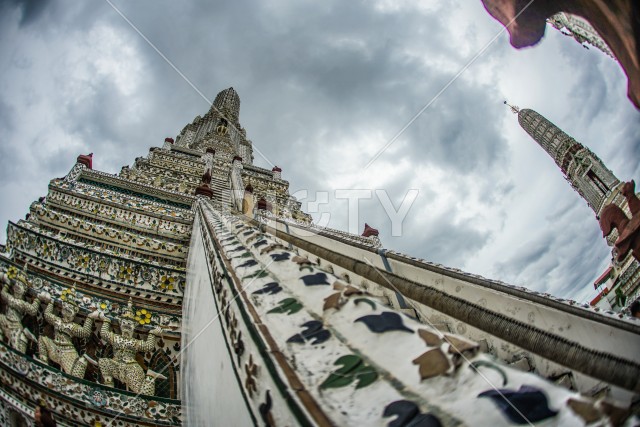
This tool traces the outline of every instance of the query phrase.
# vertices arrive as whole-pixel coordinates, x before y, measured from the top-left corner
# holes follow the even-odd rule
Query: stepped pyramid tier
[[[291,195],[280,166],[269,170],[253,165],[251,144],[239,123],[239,97],[231,87],[218,95],[210,111],[185,127],[181,133],[113,175],[96,171],[100,155],[80,155],[67,176],[50,181],[48,195],[33,203],[26,219],[9,223],[6,245],[0,246],[2,301],[0,360],[0,425],[12,425],[32,419],[35,405],[44,402],[60,425],[358,425],[510,425],[545,421],[564,426],[627,419],[640,390],[639,325],[632,319],[483,278],[382,248],[378,230],[367,225],[361,236],[314,225]]]
[[[587,203],[600,220],[607,206],[614,206],[620,209],[624,215],[631,216],[633,212],[629,205],[629,201],[635,194],[634,184],[621,182],[596,154],[567,134],[539,113],[530,109],[520,109],[505,102],[517,116],[520,125],[549,155],[560,169],[569,184]],[[604,287],[599,296],[593,301],[604,308],[622,310],[640,296],[640,264],[631,253],[619,258],[615,247],[612,251],[612,264],[607,270],[608,285]],[[613,247],[618,237],[618,230],[605,234],[608,244]],[[597,285],[602,281],[596,280]]]

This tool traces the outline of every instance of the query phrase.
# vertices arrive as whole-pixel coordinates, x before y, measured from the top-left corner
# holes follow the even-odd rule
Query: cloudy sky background
[[[595,296],[592,281],[608,266],[610,254],[593,213],[567,183],[549,156],[529,138],[503,103],[504,98],[519,106],[535,109],[598,154],[620,179],[640,178],[640,115],[626,98],[626,78],[617,63],[594,48],[589,50],[549,27],[541,45],[518,51],[510,46],[505,32],[367,169],[368,161],[503,28],[486,13],[480,1],[294,1],[180,2],[164,0],[110,1],[211,101],[221,89],[233,86],[242,98],[240,122],[265,159],[256,153],[256,165],[279,164],[293,191],[308,190],[312,202],[319,191],[332,194],[320,210],[330,215],[330,227],[348,230],[348,201],[334,198],[335,189],[384,189],[397,208],[410,188],[420,191],[404,222],[401,236],[391,236],[391,223],[378,197],[360,201],[358,233],[366,222],[379,229],[384,246],[432,261],[555,295],[586,302]],[[180,131],[184,125],[209,109],[208,103],[105,1],[3,0],[0,9],[0,223],[23,217],[32,201],[46,194],[49,179],[66,175],[80,153],[94,152],[94,168],[113,173]],[[7,239],[3,226],[0,241]]]

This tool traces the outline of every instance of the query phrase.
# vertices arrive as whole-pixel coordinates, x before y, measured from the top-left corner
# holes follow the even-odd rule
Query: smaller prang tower
[[[547,119],[535,111],[528,109],[521,110],[514,106],[509,106],[512,111],[518,115],[518,121],[521,127],[548,153],[558,166],[571,186],[577,191],[598,216],[605,205],[614,202],[622,207],[624,199],[620,194],[621,182],[604,164],[600,158],[586,147],[567,134]]]
[[[504,102],[517,115],[520,126],[550,155],[574,190],[578,192],[599,218],[604,207],[612,203],[620,207],[626,214],[630,214],[628,204],[621,192],[623,184],[605,165],[597,155],[563,131],[558,127],[540,114],[530,109],[521,109]],[[640,265],[630,254],[625,260],[613,263],[610,269],[611,273],[611,284],[607,292],[613,296],[613,289],[626,296],[626,304],[620,304],[618,299],[616,305],[621,308],[634,300],[638,295],[640,288]],[[618,236],[618,232],[614,231],[607,238],[608,245],[612,247]]]

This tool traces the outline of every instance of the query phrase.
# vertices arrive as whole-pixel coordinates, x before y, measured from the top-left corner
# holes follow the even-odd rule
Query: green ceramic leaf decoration
[[[342,368],[335,371],[321,384],[320,388],[334,388],[346,386],[352,382],[354,378],[348,373],[354,370],[358,365],[362,363],[361,359],[359,357],[352,355],[346,355],[341,357],[334,362],[334,365],[342,365]]]
[[[335,365],[342,365],[342,367],[331,373],[327,379],[319,387],[323,389],[330,388],[338,388],[346,386],[357,380],[356,389],[362,388],[368,386],[377,379],[378,375],[373,368],[363,363],[360,357],[353,355],[345,355],[336,360]]]
[[[376,303],[371,300],[367,298],[361,298],[363,297],[354,299],[354,304],[356,305],[361,302],[363,302],[371,306],[371,307],[374,311],[376,308]]]
[[[378,376],[377,372],[371,367],[363,365],[359,371],[357,375],[358,382],[356,386],[356,389],[362,388],[367,386],[371,384],[377,380]]]
[[[302,309],[302,305],[294,298],[287,298],[280,301],[278,306],[268,311],[267,313],[272,313],[281,314],[285,313],[289,315],[296,313]]]
[[[329,378],[322,383],[320,387],[323,388],[338,388],[346,386],[350,384],[354,379],[350,376],[346,376],[339,373],[339,371],[336,371],[329,376]]]
[[[243,280],[251,278],[261,278],[266,277],[268,276],[268,272],[263,269],[263,270],[253,273],[247,275],[242,277],[242,281]]]

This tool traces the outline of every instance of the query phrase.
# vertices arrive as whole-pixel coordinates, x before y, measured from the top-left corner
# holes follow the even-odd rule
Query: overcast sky
[[[191,85],[105,1],[0,0],[0,223],[19,220],[33,200],[46,194],[49,179],[67,174],[78,154],[94,152],[94,168],[113,173],[177,133],[198,114],[204,114],[218,91],[233,85],[241,97],[240,121],[254,145],[267,159],[256,153],[257,166],[280,165],[293,193],[306,189],[312,202],[320,191],[331,194],[320,210],[330,215],[329,227],[348,230],[348,201],[334,198],[334,190],[385,190],[396,207],[411,188],[419,192],[405,219],[401,236],[391,237],[391,222],[377,196],[360,202],[358,233],[366,222],[380,230],[383,246],[436,262],[562,297],[588,301],[595,295],[592,282],[608,265],[610,254],[591,209],[568,185],[550,157],[518,126],[517,118],[502,104],[503,100],[538,111],[596,153],[621,180],[640,179],[640,115],[626,98],[626,78],[616,62],[596,49],[588,50],[550,27],[538,47],[517,51],[510,46],[505,32],[489,43],[503,28],[484,11],[481,1],[290,1],[180,2],[165,0],[110,1],[190,81]],[[486,50],[368,167],[367,163],[486,46]],[[0,241],[6,240],[4,225]]]

